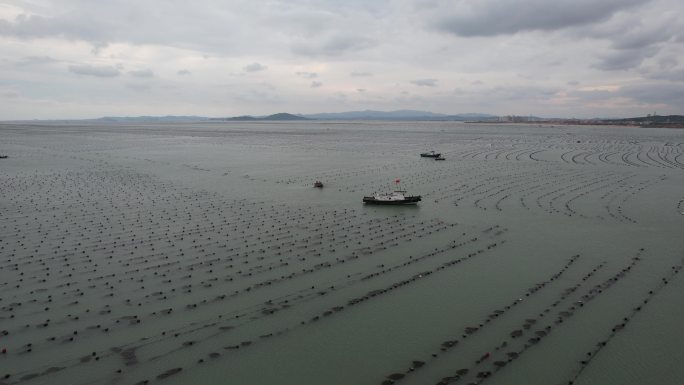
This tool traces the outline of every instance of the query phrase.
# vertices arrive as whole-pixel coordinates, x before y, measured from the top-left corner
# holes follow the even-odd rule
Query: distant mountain
[[[122,117],[103,117],[95,119],[85,119],[90,121],[111,122],[129,123],[146,122],[190,122],[205,121],[209,119],[207,117],[195,116],[176,116],[169,115],[165,116],[144,116]]]
[[[277,113],[275,114],[260,118],[260,120],[308,120],[308,118],[306,117],[301,116],[287,113]]]
[[[146,116],[124,117],[104,117],[96,119],[90,119],[88,121],[128,123],[177,122],[222,121],[286,121],[309,120],[378,120],[431,121],[451,121],[494,120],[499,118],[494,115],[475,113],[470,113],[450,115],[426,111],[412,110],[382,111],[370,110],[333,113],[324,113],[300,115],[285,113],[278,113],[266,116],[256,116],[246,115],[231,117],[211,118],[199,116]]]
[[[256,117],[247,115],[227,118],[213,118],[210,120],[229,121],[283,121],[306,120],[310,120],[307,118],[302,116],[286,113],[276,113],[268,116]]]
[[[223,121],[288,121],[311,120],[386,120],[409,121],[482,121],[499,119],[495,115],[476,113],[455,114],[451,115],[417,110],[404,110],[388,111],[364,110],[333,113],[302,114],[278,113],[266,116],[256,116],[246,115],[231,117],[212,118],[201,116],[176,116],[172,115],[162,116],[110,116],[92,119],[67,120],[74,121],[113,123],[156,123]],[[54,121],[68,121],[66,120],[50,120]]]
[[[443,117],[447,115],[424,111],[408,110],[401,110],[386,112],[384,111],[368,110],[362,111],[354,111],[335,113],[328,113],[308,114],[303,116],[308,118],[320,120],[383,120],[392,119],[405,120],[403,119],[413,120],[419,118],[424,118],[431,119]]]
[[[252,116],[247,115],[243,115],[243,116],[232,117],[228,118],[211,118],[211,120],[234,121],[253,121],[258,120],[258,119]]]
[[[330,113],[308,114],[303,116],[311,119],[322,120],[451,120],[458,121],[473,120],[493,119],[498,118],[493,115],[473,113],[471,114],[464,114],[450,115],[417,110],[407,110],[387,111],[365,110],[363,111],[354,111],[335,113]]]

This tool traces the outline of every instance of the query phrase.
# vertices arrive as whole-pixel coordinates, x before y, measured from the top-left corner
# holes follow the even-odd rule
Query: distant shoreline
[[[259,124],[306,123],[335,124],[359,124],[373,122],[399,123],[424,122],[428,123],[447,122],[462,124],[514,125],[529,126],[608,126],[619,127],[652,128],[684,129],[684,123],[650,123],[650,124],[623,122],[581,121],[567,121],[549,120],[527,121],[519,122],[488,120],[478,121],[432,120],[417,120],[384,119],[362,120],[357,119],[321,120],[308,119],[304,120],[269,120],[265,119],[245,120],[216,119],[202,120],[115,120],[82,119],[84,120],[12,120],[0,121],[0,125],[18,125],[22,126],[35,125],[42,125],[46,126],[53,125],[91,125],[96,126],[119,125],[123,126],[144,125],[203,124],[216,124],[220,123],[237,124]]]
[[[623,118],[544,118],[530,115],[526,116],[514,115],[499,116],[475,113],[452,115],[438,114],[426,111],[403,110],[386,112],[366,110],[341,113],[301,114],[292,114],[283,112],[265,116],[254,116],[246,115],[231,117],[209,117],[193,115],[139,116],[113,116],[85,119],[50,119],[10,120],[0,121],[0,123],[23,124],[56,124],[60,123],[81,124],[149,124],[172,123],[188,123],[192,124],[217,122],[266,123],[301,122],[361,122],[365,121],[384,122],[456,122],[478,124],[568,125],[587,126],[620,126],[650,128],[684,128],[684,115],[649,115],[641,117]]]
[[[513,122],[507,121],[468,121],[464,123],[483,124],[504,124],[527,125],[554,125],[577,126],[619,126],[628,127],[651,128],[669,128],[680,129],[684,128],[684,122],[652,122],[644,123],[634,122],[612,121],[590,120],[585,121],[569,120],[536,120],[532,121]]]

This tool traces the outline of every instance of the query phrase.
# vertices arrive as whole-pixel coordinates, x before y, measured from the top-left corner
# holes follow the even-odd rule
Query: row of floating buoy
[[[55,216],[33,228],[34,234],[17,243],[10,258],[3,266],[40,280],[45,284],[56,283],[63,291],[51,291],[51,306],[45,310],[46,320],[35,328],[57,331],[45,342],[78,342],[75,337],[94,339],[93,332],[109,334],[132,328],[161,316],[171,316],[183,309],[193,311],[212,301],[226,299],[231,296],[207,298],[180,306],[157,307],[157,311],[146,309],[155,302],[181,298],[188,293],[213,289],[222,267],[235,265],[229,281],[232,286],[241,279],[252,279],[256,274],[270,272],[287,265],[286,259],[295,260],[296,247],[303,247],[300,263],[311,259],[312,268],[305,268],[308,273],[334,264],[314,263],[318,252],[309,249],[326,241],[339,242],[341,247],[352,246],[353,232],[360,228],[364,239],[363,244],[348,248],[362,250],[370,240],[370,252],[386,250],[417,238],[446,230],[447,226],[429,222],[411,223],[404,217],[388,218],[384,221],[367,221],[358,212],[345,210],[332,216],[321,216],[319,212],[273,207],[269,210],[240,202],[217,204],[212,196],[199,197],[167,187],[172,196],[157,199],[150,209],[135,212],[135,205],[112,206],[111,212],[99,208],[90,212],[81,210],[74,216]],[[76,303],[72,313],[64,318],[47,316],[63,302],[79,296],[90,296],[97,292],[104,294],[105,306],[86,307]],[[30,312],[33,305],[45,300],[44,291],[33,290],[36,300],[5,308],[21,318]],[[104,348],[94,359],[77,359],[76,366],[110,357]],[[69,323],[84,325],[68,335],[58,333]],[[306,225],[315,229],[301,231],[309,235],[293,237],[295,227]],[[164,330],[165,338],[180,338],[184,331]],[[93,211],[101,214],[94,232],[90,218]],[[83,233],[79,243],[70,243],[69,233]],[[282,223],[283,231],[267,229],[274,221]],[[15,290],[26,293],[22,287],[30,282],[17,280]],[[16,234],[28,235],[20,222],[16,222]],[[36,234],[43,240],[36,251],[32,249]],[[11,333],[17,337],[28,335],[25,327]],[[122,309],[132,307],[145,310],[124,311],[132,316],[119,316]],[[110,326],[107,322],[88,325],[89,320],[113,320]],[[116,273],[102,274],[101,267],[111,271],[111,266],[117,266]],[[277,260],[272,257],[279,246],[284,254]],[[118,292],[126,285],[133,290],[123,296]],[[201,221],[203,226],[187,226],[188,221]],[[261,259],[259,246],[268,253],[268,259]],[[247,286],[251,295],[258,286],[258,282]],[[226,215],[216,215],[215,210],[221,205]],[[237,268],[237,261],[249,262],[244,268]],[[186,276],[190,283],[173,284]],[[229,250],[229,256],[218,256],[216,252]],[[32,352],[46,343],[31,344]],[[184,207],[175,202],[179,199],[190,203]],[[230,235],[226,241],[219,241],[224,232]],[[54,245],[53,254],[44,248],[50,244]],[[223,220],[234,214],[239,220]],[[26,224],[37,223],[32,219],[26,218]],[[344,257],[336,257],[334,262],[344,261]],[[358,254],[351,253],[353,260],[358,260]],[[290,308],[296,301],[286,300]],[[265,250],[268,241],[274,248]],[[137,361],[125,361],[136,367]],[[277,282],[270,279],[269,287]],[[67,236],[53,236],[61,232]],[[270,265],[264,262],[269,259],[273,260]],[[139,204],[149,204],[145,199]],[[282,242],[273,239],[283,237]],[[274,313],[265,311],[264,316]]]
[[[534,331],[534,336],[528,340],[520,351],[508,351],[504,360],[493,361],[493,369],[475,373],[476,366],[488,361],[492,353],[486,353],[474,362],[474,367],[460,369],[453,375],[445,377],[437,384],[442,385],[458,381],[468,373],[474,373],[478,383],[489,377],[498,370],[519,357],[524,351],[537,343],[552,330],[553,325],[549,324],[543,328]],[[582,307],[587,302],[616,282],[632,269],[635,264],[640,260],[638,256],[632,260],[630,264],[611,277],[602,284],[596,286],[590,290],[588,295],[583,296],[584,301],[578,301],[571,306],[570,311],[560,312],[556,324],[563,318],[571,317],[576,306]],[[538,315],[539,318],[530,318],[526,319],[522,329],[511,332],[512,341],[522,336],[524,332],[541,320],[549,313],[551,308],[557,306],[598,271],[605,263],[601,263],[585,275],[578,284],[565,291],[560,298]],[[466,327],[461,337],[463,340],[471,335],[478,332],[492,320],[500,316],[517,304],[522,297],[503,310],[498,310],[491,313],[488,319],[479,325]],[[566,266],[544,283],[536,285],[529,289],[526,297],[537,292],[547,284],[556,279],[571,265],[578,256],[574,256]],[[458,344],[458,339],[444,341],[439,352],[432,354],[433,359],[438,357],[439,353],[447,351]],[[496,352],[509,346],[509,341],[504,341],[491,351]],[[392,379],[385,379],[382,384],[395,383]],[[595,291],[597,287],[601,288],[600,292]]]
[[[509,304],[497,309],[490,311],[488,316],[476,326],[466,326],[462,334],[457,337],[455,336],[442,342],[437,350],[433,351],[430,359],[434,359],[458,346],[459,342],[468,338],[474,334],[482,331],[494,321],[514,309],[525,299],[527,299],[535,294],[540,290],[561,277],[578,259],[580,255],[573,255],[560,270],[553,274],[547,279],[534,285],[527,290],[524,295],[515,299]],[[467,367],[456,371],[454,375],[443,378],[438,384],[446,384],[455,381],[470,371]],[[382,381],[382,385],[388,385],[393,384],[396,380],[388,376]],[[404,376],[410,375],[413,371],[409,369],[404,374]],[[480,358],[477,363],[482,362],[490,356]]]
[[[20,339],[49,337],[56,341],[80,341],[73,338],[98,338],[95,332],[110,333],[136,330],[141,322],[153,327],[158,317],[181,317],[184,311],[200,311],[229,298],[248,298],[279,283],[273,279],[300,279],[289,275],[301,271],[301,277],[332,269],[346,255],[360,263],[370,256],[381,256],[396,247],[442,231],[430,224],[419,224],[416,230],[380,237],[385,226],[397,231],[406,218],[395,218],[392,222],[371,224],[358,212],[350,211],[333,223],[329,232],[317,231],[337,216],[314,210],[291,210],[282,206],[268,208],[264,202],[230,201],[216,195],[177,188],[107,162],[94,162],[96,166],[66,173],[56,168],[46,175],[28,173],[7,183],[9,210],[1,213],[3,238],[0,245],[10,258],[0,261],[0,272],[17,276],[0,283],[11,296],[30,298],[15,301],[6,295],[0,303],[0,313],[9,314],[7,333]],[[250,311],[241,309],[235,314],[241,322],[251,317],[274,315],[271,309],[294,305],[316,296],[322,291],[336,290],[362,276],[372,278],[398,269],[380,259],[374,266],[334,287],[317,287]],[[491,198],[519,188],[509,180],[487,180],[479,189],[471,191],[469,199]],[[443,167],[432,170],[414,169],[408,181],[418,185],[427,180],[438,181],[464,172]],[[527,151],[481,151],[475,148],[472,159],[515,160]],[[202,341],[184,330],[185,323],[175,320],[165,332],[168,338],[184,338],[193,347]],[[339,176],[352,180],[379,173],[393,173],[397,166],[383,166]],[[478,173],[463,175],[476,182],[503,163],[481,166]],[[528,163],[512,162],[504,170],[529,171]],[[35,340],[19,346],[28,352],[40,350],[42,343]],[[46,317],[23,324],[35,309]],[[436,187],[434,196],[447,196],[460,185],[450,190]],[[410,264],[429,262],[428,253],[414,258]],[[86,362],[108,358],[103,349]],[[341,310],[333,307],[320,315],[321,319]],[[356,182],[349,185],[358,189],[374,184]],[[415,360],[409,368],[418,369],[423,361]],[[238,290],[229,294],[216,294],[226,288]],[[269,228],[276,220],[283,230]],[[96,305],[87,305],[89,298],[97,298]],[[216,358],[220,353],[213,351],[205,357]],[[239,341],[238,346],[250,346],[249,341]],[[481,199],[483,209],[493,207]],[[537,175],[554,175],[544,169]],[[586,186],[588,180],[584,182],[569,189]],[[449,245],[457,246],[471,237]],[[10,349],[9,357],[20,350]],[[271,296],[264,294],[266,301],[271,301]],[[92,159],[79,157],[84,163]],[[81,239],[78,244],[69,240]]]
[[[321,316],[317,316],[311,319],[309,322],[315,322],[330,315],[334,312],[338,312],[344,309],[344,306],[338,306],[329,311],[324,312]],[[237,349],[251,345],[257,341],[244,341],[234,347],[226,347],[226,349]],[[269,333],[260,337],[260,339],[271,337],[275,335],[281,335],[290,329],[287,329]],[[425,273],[415,276],[406,283],[410,282],[414,280],[426,277],[430,275],[430,271]],[[216,358],[221,354],[214,352],[209,354],[209,357]],[[374,297],[385,292],[381,290],[376,293],[370,295]],[[485,249],[482,249],[475,253],[468,256],[471,257],[479,254]],[[183,344],[185,346],[190,346],[195,342],[191,341]],[[429,253],[430,256],[437,254],[440,251],[436,251]],[[200,359],[196,362],[199,364],[203,363],[205,359]],[[391,289],[400,287],[403,285],[393,285]],[[451,250],[452,246],[446,248],[442,251]],[[439,270],[443,269],[445,267],[441,266],[436,269]],[[335,289],[333,286],[329,289]],[[415,259],[421,259],[420,257]],[[178,338],[178,335],[174,336]],[[129,349],[130,352],[133,349]]]
[[[635,316],[643,310],[652,299],[663,290],[682,269],[684,265],[680,264],[671,267],[670,272],[659,281],[655,288],[649,290],[645,297],[624,316],[619,323],[612,327],[607,337],[596,343],[593,349],[585,353],[585,358],[579,361],[580,367],[572,377],[565,383],[568,385],[573,385],[581,375],[585,369],[595,358],[610,342],[614,338],[632,321]]]
[[[426,271],[420,274],[415,274],[411,278],[397,282],[383,289],[374,290],[363,297],[359,297],[357,301],[353,299],[342,305],[335,306],[307,320],[299,322],[301,326],[311,323],[315,323],[362,302],[372,299],[421,279],[427,278],[437,271],[445,269],[445,266],[453,266],[460,262],[479,255],[483,252],[496,246],[496,244],[490,244],[488,248],[484,248],[470,254],[466,257],[457,259],[455,263],[441,265],[431,271]],[[407,262],[386,269],[384,274],[409,265],[415,260],[421,260],[427,257],[431,257],[453,249],[453,245],[449,245],[443,249],[438,249],[422,256],[413,257]],[[260,339],[268,338],[277,335],[281,335],[294,329],[292,328],[285,328],[285,329],[274,331],[260,337]],[[238,349],[241,347],[250,346],[258,341],[244,341],[232,347],[229,346],[225,349]],[[318,295],[327,295],[332,291],[341,289],[343,287],[331,286],[319,292]],[[424,365],[419,360],[414,363],[414,369]],[[204,359],[199,359],[198,364],[205,362]],[[362,279],[368,279],[368,276]]]
[[[514,330],[510,333],[510,339],[493,348],[495,352],[505,348],[508,350],[503,358],[489,370],[478,371],[476,377],[480,379],[478,383],[482,383],[484,378],[489,378],[500,369],[517,359],[526,351],[539,343],[568,318],[574,316],[575,312],[584,307],[586,303],[594,299],[626,275],[640,260],[638,255],[632,258],[631,262],[603,282],[592,287],[583,295],[569,305],[565,310],[557,311],[553,321],[543,326],[539,326],[533,330],[532,326],[539,324],[548,316],[552,314],[552,309],[557,307],[579,289],[604,266],[603,262],[584,275],[579,282],[562,293],[560,297],[535,317],[526,319],[521,328]],[[476,367],[485,361],[481,359],[476,361],[469,371],[474,374]],[[512,342],[520,340],[523,345],[516,349],[512,347]],[[526,340],[522,339],[523,335],[532,331],[532,336]]]
[[[552,199],[548,205],[543,205],[537,199],[537,207],[551,214],[558,214],[570,217],[577,215],[586,218],[592,217],[604,220],[606,216],[612,218],[621,222],[632,223],[637,223],[637,219],[624,215],[620,207],[613,215],[610,205],[605,205],[606,215],[602,216],[593,214],[595,210],[590,213],[578,212],[578,207],[570,207],[570,202],[574,202],[586,195],[582,190],[591,192],[594,196],[602,191],[593,189],[594,184],[604,180],[606,176],[597,178],[594,171],[580,170],[576,172],[591,176],[594,180],[577,181],[574,185],[566,182],[573,181],[573,178],[568,178],[559,173],[557,168],[547,170],[547,175],[538,179],[547,180],[546,186],[558,186],[560,181],[565,186],[563,190],[558,190],[555,198],[567,195],[566,201],[555,207]],[[497,201],[492,208],[498,211],[503,211],[503,200],[515,198],[516,191],[529,190],[529,183],[509,181],[492,188],[479,192],[479,198],[475,197],[475,206],[487,211],[488,207],[480,204],[482,200],[494,198],[499,195],[503,195]],[[433,201],[438,202],[450,196],[458,195],[460,200],[464,199],[464,195],[457,192],[436,195]],[[433,179],[425,180],[424,172],[417,169],[414,173],[420,173],[419,177],[423,180],[421,185],[428,185],[428,181]],[[350,186],[350,192],[373,187],[364,187],[360,185]],[[444,175],[440,178],[434,178],[434,181],[447,180],[454,180]],[[525,198],[520,196],[521,204],[526,207]],[[538,193],[546,196],[547,191],[540,190]],[[422,195],[429,198],[431,193],[427,193]],[[493,171],[491,166],[487,172]],[[548,180],[555,177],[555,181]],[[344,185],[349,186],[346,182]]]

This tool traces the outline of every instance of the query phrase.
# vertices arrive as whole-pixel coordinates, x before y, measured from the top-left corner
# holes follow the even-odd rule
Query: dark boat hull
[[[419,155],[422,157],[429,158],[437,158],[441,156],[441,154],[439,153],[432,154],[430,153],[424,153]]]
[[[409,196],[404,199],[400,200],[379,200],[372,197],[363,197],[363,203],[377,205],[411,205],[416,204],[421,201],[421,196]]]

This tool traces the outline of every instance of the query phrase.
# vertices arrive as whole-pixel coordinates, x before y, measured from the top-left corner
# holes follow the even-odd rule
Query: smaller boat
[[[369,204],[382,205],[407,205],[416,204],[421,201],[421,196],[409,196],[405,195],[405,191],[395,191],[390,193],[377,193],[372,196],[367,196],[363,197],[363,203]]]
[[[7,159],[8,157],[8,155],[0,155],[0,159]]]
[[[323,188],[324,186],[322,182],[320,181],[316,181],[313,186],[315,187],[313,188]]]
[[[441,156],[441,153],[437,153],[434,151],[428,151],[430,152],[421,153],[420,155],[421,157],[430,158],[437,158]]]
[[[433,159],[437,161],[441,161],[445,160],[445,158],[441,156],[437,157]]]

